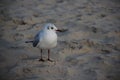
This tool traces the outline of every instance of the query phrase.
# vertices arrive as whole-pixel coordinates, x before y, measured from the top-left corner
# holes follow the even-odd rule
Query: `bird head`
[[[45,25],[45,30],[52,31],[56,31],[54,32],[58,31],[61,32],[61,30],[57,28],[54,24],[50,23],[49,23]]]

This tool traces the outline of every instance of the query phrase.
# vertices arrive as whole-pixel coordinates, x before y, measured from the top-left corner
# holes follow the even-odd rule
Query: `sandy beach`
[[[120,80],[120,0],[0,0],[0,80]],[[55,24],[57,28],[63,29],[67,29],[67,32],[58,33],[58,44],[55,48],[51,49],[51,57],[55,62],[44,61],[46,62],[39,62],[40,54],[39,49],[33,47],[32,44],[26,44],[25,41],[29,40],[33,40],[36,33],[43,28],[46,23],[51,23]],[[47,52],[48,51],[44,50],[43,55],[44,59],[47,59]]]

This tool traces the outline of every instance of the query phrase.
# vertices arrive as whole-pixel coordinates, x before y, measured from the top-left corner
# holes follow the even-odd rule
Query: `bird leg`
[[[40,48],[41,58],[38,60],[44,62],[45,61],[42,57],[42,48],[41,50]]]
[[[48,49],[48,59],[47,60],[51,62],[52,62],[54,61],[50,59],[50,49]]]

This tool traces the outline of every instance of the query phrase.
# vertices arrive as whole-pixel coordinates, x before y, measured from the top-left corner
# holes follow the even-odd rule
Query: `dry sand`
[[[0,0],[0,80],[120,80],[119,76],[120,76],[120,0]],[[56,62],[49,62],[47,61],[43,62],[39,62],[38,59],[40,56],[39,50],[37,48],[33,48],[31,44],[25,44],[24,42],[27,40],[32,40],[34,36],[42,27],[45,23],[53,23],[59,28],[65,28],[69,30],[62,33],[58,33],[59,38],[58,39],[58,44],[56,48],[52,49],[51,57]],[[44,58],[46,59],[48,54],[44,50]]]

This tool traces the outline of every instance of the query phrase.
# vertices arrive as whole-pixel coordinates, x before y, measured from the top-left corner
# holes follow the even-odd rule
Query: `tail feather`
[[[25,43],[33,43],[33,41],[25,41]]]

